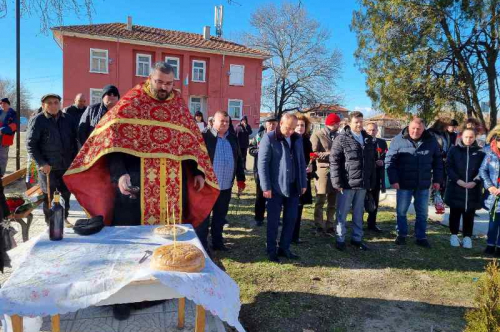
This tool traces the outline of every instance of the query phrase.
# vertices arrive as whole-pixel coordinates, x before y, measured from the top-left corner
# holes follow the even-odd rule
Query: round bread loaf
[[[160,247],[154,250],[151,260],[151,268],[155,270],[167,271],[190,272],[198,272],[204,269],[205,265],[205,258],[203,253],[200,249],[193,245],[188,243],[178,243],[176,244],[171,244]]]
[[[154,229],[154,234],[164,237],[173,237],[175,232],[176,237],[177,236],[187,233],[187,229],[184,227],[177,225],[164,225],[158,227]]]

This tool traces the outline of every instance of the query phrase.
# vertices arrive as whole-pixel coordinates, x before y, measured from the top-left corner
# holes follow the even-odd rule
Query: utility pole
[[[16,0],[16,101],[17,123],[17,127],[16,134],[17,138],[16,143],[16,170],[20,170],[20,126],[21,108],[20,73],[20,11],[20,0]]]

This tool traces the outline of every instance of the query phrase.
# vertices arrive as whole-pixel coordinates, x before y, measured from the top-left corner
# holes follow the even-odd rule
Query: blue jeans
[[[396,229],[398,236],[404,237],[408,237],[408,228],[407,213],[413,196],[414,200],[414,206],[416,214],[415,231],[415,236],[417,240],[426,239],[426,230],[428,214],[429,189],[421,190],[397,190],[397,224]]]
[[[366,189],[344,189],[342,193],[338,192],[337,195],[337,223],[336,228],[337,242],[344,242],[346,233],[346,218],[352,206],[352,231],[351,240],[358,242],[361,242],[363,237],[363,230],[362,228],[363,224],[364,202],[366,193]]]
[[[490,217],[489,225],[488,229],[487,238],[487,245],[490,246],[500,246],[500,238],[499,234],[500,228],[500,214],[496,213],[494,216],[494,219]]]
[[[273,191],[272,194],[272,198],[267,200],[267,254],[273,254],[277,253],[277,242],[279,223],[282,207],[283,209],[283,223],[280,240],[279,247],[284,250],[289,250],[295,224],[297,217],[299,202],[299,194],[297,190],[291,190],[290,197],[283,196]],[[291,188],[296,187],[292,185]]]

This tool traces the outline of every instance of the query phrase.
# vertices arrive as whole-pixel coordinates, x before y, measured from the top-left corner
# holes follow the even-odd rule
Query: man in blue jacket
[[[300,258],[289,250],[293,231],[298,212],[299,198],[307,189],[306,170],[302,139],[295,131],[297,120],[296,116],[286,112],[282,117],[279,126],[276,130],[264,135],[260,144],[258,154],[258,174],[263,195],[267,200],[268,223],[267,228],[267,251],[270,262],[280,262],[278,256],[282,256],[292,260]],[[277,249],[277,241],[279,221],[282,208],[283,208],[283,226],[278,251]]]
[[[443,164],[441,151],[437,141],[425,128],[424,120],[415,117],[407,127],[392,140],[385,161],[388,177],[392,188],[397,190],[397,236],[395,243],[399,245],[405,245],[408,232],[407,213],[413,196],[416,215],[415,230],[416,244],[426,248],[431,248],[426,236],[426,231],[428,212],[429,190],[431,186],[436,190],[440,190],[440,185],[443,179]]]
[[[10,146],[13,145],[16,130],[18,125],[17,118],[17,114],[10,106],[10,102],[8,98],[3,98],[0,103],[2,109],[0,115],[0,177],[3,177],[6,171],[8,160],[8,155]]]

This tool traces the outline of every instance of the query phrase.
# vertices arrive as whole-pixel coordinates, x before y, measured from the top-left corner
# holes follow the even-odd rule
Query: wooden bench
[[[22,213],[16,214],[10,216],[10,220],[19,223],[21,226],[23,242],[29,241],[29,229],[33,220],[32,211],[44,201],[41,199],[36,202],[32,202],[34,207]],[[4,176],[1,179],[4,188],[10,184],[26,176],[27,169],[24,168]],[[28,198],[38,196],[43,193],[39,186],[37,185],[24,192],[24,196]]]
[[[38,201],[32,203],[32,208],[21,213],[12,215],[11,216],[10,220],[19,223],[21,227],[23,242],[29,241],[29,230],[33,220],[33,216],[32,211],[40,205],[43,201],[43,199],[39,199]],[[24,195],[28,198],[39,196],[43,194],[41,188],[37,185],[25,191]]]

